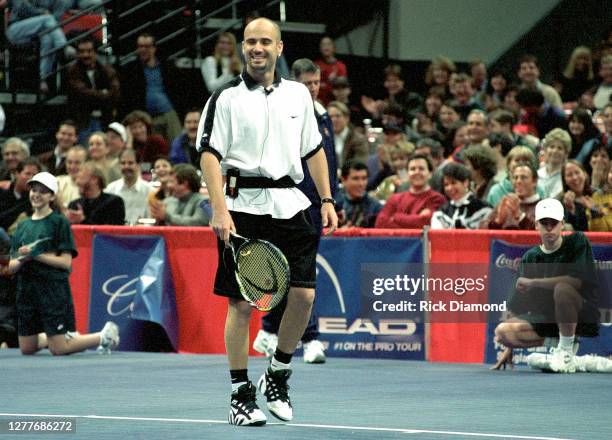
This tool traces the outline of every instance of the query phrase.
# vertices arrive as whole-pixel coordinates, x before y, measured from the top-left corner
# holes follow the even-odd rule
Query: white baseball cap
[[[558,221],[562,221],[564,217],[564,209],[560,201],[556,199],[552,198],[548,198],[542,200],[537,203],[535,210],[535,220],[538,221],[545,218],[550,218]]]
[[[116,133],[120,136],[123,142],[127,142],[127,131],[124,125],[118,122],[113,122],[108,126],[108,130],[114,131]]]
[[[53,192],[53,194],[57,194],[58,188],[58,184],[57,180],[55,176],[48,172],[41,172],[36,174],[33,178],[28,181],[30,185],[35,182],[37,182],[43,185],[47,188]]]

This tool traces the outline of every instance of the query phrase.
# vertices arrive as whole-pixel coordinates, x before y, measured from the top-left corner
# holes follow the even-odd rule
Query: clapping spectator
[[[564,165],[562,169],[562,177],[563,187],[562,192],[556,198],[560,200],[564,205],[567,222],[577,231],[584,231],[588,230],[588,225],[587,210],[591,209],[594,205],[592,197],[593,193],[590,183],[589,176],[584,167],[579,161],[569,159]]]
[[[238,51],[236,37],[230,32],[223,32],[218,37],[213,54],[205,58],[201,65],[201,73],[208,90],[211,94],[219,87],[241,73],[242,69],[242,63]]]
[[[594,191],[601,190],[607,182],[608,171],[610,168],[611,163],[612,147],[607,146],[600,143],[597,143],[593,148],[587,160],[587,164],[584,166],[591,178],[591,186]]]

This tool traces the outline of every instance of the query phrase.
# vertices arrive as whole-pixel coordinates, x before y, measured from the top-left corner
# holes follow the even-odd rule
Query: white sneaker
[[[266,357],[271,358],[275,353],[278,342],[278,338],[276,334],[266,332],[265,330],[261,329],[258,333],[253,343],[253,349],[258,352],[265,355]]]
[[[108,320],[100,332],[100,344],[97,349],[98,353],[103,354],[108,354],[119,345],[120,339],[118,326],[114,323]]]
[[[575,362],[577,371],[585,372],[606,373],[612,373],[612,360],[605,357],[592,355],[587,355],[583,356],[575,356]]]
[[[549,356],[551,355],[544,353],[532,353],[527,356],[526,360],[528,365],[528,366],[534,369],[545,370],[550,370],[550,365]]]
[[[575,356],[573,353],[560,348],[552,348],[549,357],[549,365],[550,369],[554,372],[561,373],[576,373],[576,367]]]
[[[304,362],[307,363],[317,364],[326,362],[326,357],[323,344],[318,340],[315,339],[310,341],[303,344],[303,348],[304,352],[303,357]]]
[[[287,382],[291,375],[291,369],[278,370],[273,372],[269,367],[266,371],[260,378],[257,385],[258,390],[266,397],[267,403],[267,407],[271,414],[283,421],[291,421],[293,417],[293,409],[288,392],[290,388]]]
[[[243,385],[231,396],[230,409],[228,419],[229,424],[244,426],[261,426],[266,424],[267,419],[264,413],[259,408],[256,402],[256,388],[250,381],[247,384]]]

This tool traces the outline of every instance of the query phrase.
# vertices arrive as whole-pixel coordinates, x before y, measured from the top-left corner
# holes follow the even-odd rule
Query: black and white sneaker
[[[291,375],[291,370],[289,369],[274,371],[274,373],[269,367],[264,374],[260,378],[257,385],[258,390],[266,397],[268,410],[276,417],[284,421],[290,421],[293,417],[293,411],[290,399],[288,393],[290,387],[287,382]]]
[[[267,419],[264,413],[259,408],[256,402],[256,387],[250,382],[247,383],[238,388],[236,392],[232,393],[228,420],[230,424],[244,426],[258,426],[265,425]]]

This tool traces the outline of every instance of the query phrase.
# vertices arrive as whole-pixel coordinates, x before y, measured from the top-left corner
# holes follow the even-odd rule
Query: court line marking
[[[335,425],[292,423],[280,423],[272,422],[267,425],[283,425],[291,427],[319,428],[323,429],[352,430],[383,432],[393,432],[409,434],[418,434],[422,433],[438,435],[469,436],[476,437],[497,438],[527,440],[576,440],[568,438],[517,435],[507,434],[485,433],[453,431],[425,430],[420,429],[398,428],[369,427],[365,426]],[[227,420],[198,419],[172,418],[144,417],[112,416],[88,415],[64,414],[38,414],[16,413],[0,413],[0,417],[65,418],[97,419],[110,420],[145,421],[168,422],[210,424],[228,424]]]

